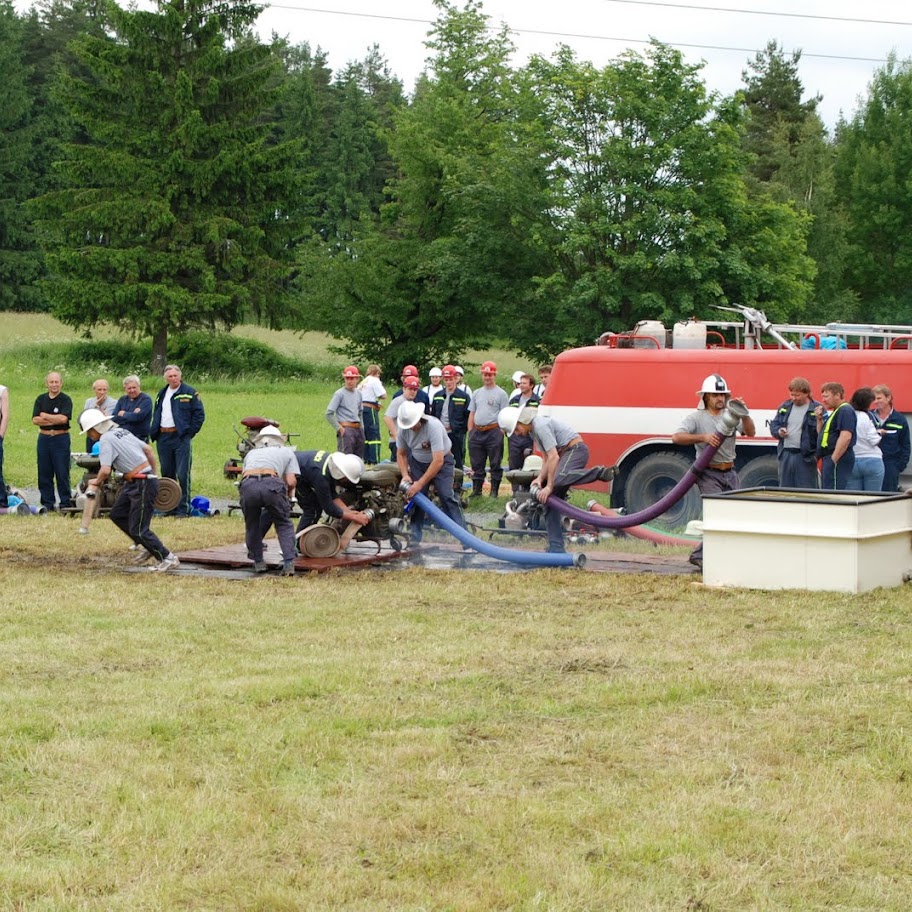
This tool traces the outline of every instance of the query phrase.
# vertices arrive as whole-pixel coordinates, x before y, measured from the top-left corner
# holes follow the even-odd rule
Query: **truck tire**
[[[675,453],[653,453],[640,460],[630,472],[625,485],[625,507],[627,515],[637,513],[653,505],[664,496],[681,480],[693,463],[690,459]],[[683,527],[691,520],[699,519],[702,514],[701,496],[695,485],[676,503],[656,519],[656,523],[670,529]]]
[[[771,454],[766,454],[754,458],[738,471],[740,488],[766,487],[779,487],[777,457]]]

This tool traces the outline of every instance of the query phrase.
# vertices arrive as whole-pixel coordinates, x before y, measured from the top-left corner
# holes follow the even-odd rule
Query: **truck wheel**
[[[674,453],[654,453],[643,458],[631,470],[625,485],[625,507],[628,515],[640,512],[656,503],[676,485],[690,468],[692,461],[685,457]],[[656,519],[656,523],[670,529],[682,527],[692,520],[699,519],[702,513],[701,498],[698,489],[694,486],[664,513]]]
[[[779,487],[777,458],[772,453],[754,458],[738,471],[740,488],[765,487]]]

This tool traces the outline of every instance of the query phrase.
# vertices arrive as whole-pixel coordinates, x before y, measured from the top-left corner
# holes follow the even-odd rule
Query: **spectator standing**
[[[856,441],[853,448],[854,456],[854,466],[846,487],[847,490],[881,492],[884,474],[884,461],[880,446],[881,436],[870,413],[875,397],[873,390],[869,387],[863,387],[855,390],[850,400],[850,404],[855,413],[856,423]]]
[[[90,409],[96,409],[102,412],[105,416],[109,417],[113,416],[118,401],[109,395],[109,385],[107,380],[103,378],[99,378],[93,384],[93,396],[86,399],[83,407],[83,411]],[[87,437],[86,444],[86,452],[90,452],[95,441]]]
[[[531,455],[533,448],[533,441],[530,435],[518,427],[517,430],[507,438],[508,452],[508,467],[510,471],[521,469],[527,456]],[[518,387],[510,397],[508,406],[520,409],[529,408],[537,408],[540,402],[539,398],[534,392],[534,377],[528,373],[519,372]]]
[[[491,361],[485,361],[481,367],[482,385],[472,396],[469,408],[469,454],[473,484],[472,496],[482,496],[486,463],[490,470],[490,497],[498,497],[503,471],[504,436],[498,423],[498,417],[501,410],[508,406],[508,397],[505,391],[496,385],[497,365]]]
[[[465,373],[463,368],[459,365],[455,365],[454,369],[457,375],[457,384],[470,398],[473,393],[472,388],[465,383],[464,379]]]
[[[789,384],[789,398],[780,405],[770,424],[770,434],[778,441],[777,454],[779,485],[785,488],[819,488],[816,453],[817,441],[817,426],[815,409],[821,404],[811,397],[811,386],[804,377],[795,377]]]
[[[822,405],[815,409],[818,434],[817,456],[822,459],[821,488],[825,490],[846,490],[854,466],[854,446],[856,442],[856,419],[854,410],[844,399],[844,387],[839,382],[826,382],[821,387]]]
[[[365,377],[358,386],[362,396],[362,421],[365,440],[363,461],[369,465],[374,465],[380,462],[381,444],[380,412],[382,400],[386,398],[387,392],[381,381],[381,367],[376,364],[370,364],[367,369]]]
[[[451,451],[454,461],[454,468],[461,471],[464,466],[466,436],[468,429],[469,408],[470,398],[457,384],[457,375],[453,365],[446,365],[442,370],[443,387],[434,397],[431,414],[441,422],[448,435],[451,445]]]
[[[541,365],[538,369],[539,379],[539,383],[535,385],[533,390],[540,400],[543,398],[552,370],[552,365],[547,364],[545,365]]]
[[[8,508],[8,502],[7,488],[3,473],[3,463],[4,459],[3,446],[7,433],[9,418],[9,397],[8,388],[0,383],[0,508]]]
[[[178,517],[191,516],[191,488],[192,440],[200,431],[205,420],[205,411],[198,392],[182,380],[182,371],[174,364],[166,366],[163,374],[166,385],[158,392],[153,409],[149,438],[157,443],[161,474],[177,481],[181,488],[181,503],[168,515]]]
[[[34,404],[32,422],[39,430],[37,445],[38,482],[41,503],[49,513],[56,510],[54,488],[55,480],[60,509],[73,508],[70,481],[70,456],[71,450],[70,427],[73,411],[73,403],[69,396],[62,392],[62,380],[59,372],[49,372],[45,378],[46,392],[38,396]]]
[[[881,437],[880,445],[884,463],[884,477],[881,490],[893,493],[899,491],[899,479],[910,460],[910,431],[908,422],[904,415],[895,409],[891,389],[884,384],[873,386],[875,411],[874,415]]]
[[[398,428],[396,422],[400,400],[403,396],[412,401],[418,401],[424,406],[426,413],[431,414],[431,404],[425,393],[421,390],[418,369],[413,365],[407,365],[402,369],[401,380],[401,387],[393,396],[384,416],[384,421],[389,434],[389,447],[392,461],[397,461],[397,440]],[[411,393],[405,397],[406,392]]]
[[[430,383],[422,389],[431,403],[434,397],[442,388],[442,370],[438,367],[433,367],[429,372]]]
[[[117,425],[125,428],[143,441],[148,443],[153,405],[151,397],[142,391],[139,376],[131,375],[124,379],[123,384],[125,394],[117,401],[112,418]]]
[[[363,458],[365,437],[362,421],[363,404],[362,393],[357,388],[360,377],[360,370],[354,365],[344,368],[343,375],[344,386],[334,393],[326,410],[326,418],[336,432],[338,449],[342,452]]]

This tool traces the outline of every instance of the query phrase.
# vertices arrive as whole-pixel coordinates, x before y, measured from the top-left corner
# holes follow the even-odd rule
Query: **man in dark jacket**
[[[470,396],[458,384],[458,378],[454,366],[446,365],[442,370],[443,385],[435,395],[431,405],[431,414],[443,424],[450,440],[455,469],[462,470],[464,465],[465,445],[468,423]]]
[[[138,438],[145,442],[149,442],[149,431],[153,408],[152,398],[141,390],[140,380],[137,375],[130,375],[124,379],[123,386],[125,393],[117,402],[111,419],[119,426],[126,428]]]
[[[154,404],[150,434],[151,440],[157,442],[161,475],[177,480],[181,488],[181,501],[177,508],[168,515],[179,516],[189,516],[191,512],[191,484],[192,440],[203,426],[205,414],[202,402],[196,390],[182,381],[181,369],[175,365],[167,365],[164,371],[165,386],[159,391]]]
[[[777,456],[778,462],[779,486],[786,488],[819,488],[816,453],[818,432],[815,409],[821,404],[811,397],[810,381],[802,377],[795,377],[789,384],[790,398],[781,404],[770,424],[770,433],[778,442]]]

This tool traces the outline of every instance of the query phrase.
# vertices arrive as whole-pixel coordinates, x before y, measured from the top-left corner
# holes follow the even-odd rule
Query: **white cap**
[[[339,480],[346,479],[356,485],[362,476],[364,467],[363,461],[357,455],[335,452],[328,457],[328,464],[330,473],[334,479]]]
[[[94,428],[98,433],[103,434],[115,426],[114,422],[100,410],[95,408],[91,408],[84,411],[80,416],[79,421],[82,432],[85,433]]]
[[[429,372],[429,377],[438,377],[442,376],[442,370],[438,367],[433,367]]]
[[[519,384],[521,380],[525,375],[525,371],[518,370],[513,373],[512,378],[512,382],[515,384]]]
[[[397,424],[400,429],[409,429],[415,426],[425,415],[424,405],[416,401],[405,401],[399,408],[397,416]]]

